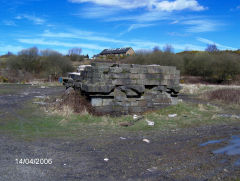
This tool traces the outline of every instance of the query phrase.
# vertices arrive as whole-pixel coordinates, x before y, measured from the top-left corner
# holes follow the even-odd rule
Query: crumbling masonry
[[[126,114],[139,113],[164,107],[168,105],[177,104],[177,98],[180,88],[179,84],[180,72],[175,67],[154,65],[144,65],[124,64],[106,63],[99,62],[95,63],[92,63],[91,67],[87,67],[82,71],[80,76],[65,84],[66,87],[72,87],[88,99],[97,112],[108,114]]]

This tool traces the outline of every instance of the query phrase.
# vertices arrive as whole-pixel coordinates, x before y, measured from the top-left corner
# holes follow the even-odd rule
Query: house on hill
[[[123,48],[109,49],[105,49],[98,55],[102,56],[106,56],[104,57],[109,56],[126,56],[133,55],[135,54],[134,50],[130,47],[126,47],[128,48]]]

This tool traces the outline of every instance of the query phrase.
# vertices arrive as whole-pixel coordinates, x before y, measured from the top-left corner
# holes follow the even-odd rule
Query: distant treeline
[[[25,49],[18,53],[18,55],[13,55],[9,56],[7,61],[6,62],[6,67],[12,70],[18,71],[19,70],[30,73],[39,77],[46,77],[49,75],[56,75],[56,76],[65,74],[65,73],[73,70],[73,68],[70,59],[55,51],[51,50],[47,50],[39,51],[37,48],[33,47],[35,48]]]
[[[19,74],[23,75],[28,75],[27,79],[31,79],[28,77],[36,78],[41,78],[45,79],[49,77],[49,76],[57,78],[60,76],[64,76],[68,72],[74,71],[73,64],[72,66],[72,61],[81,61],[85,59],[85,58],[89,58],[88,55],[81,55],[81,48],[75,48],[71,49],[67,55],[63,55],[56,51],[47,49],[48,50],[41,50],[41,52],[38,48],[34,47],[28,49],[24,49],[16,55],[10,52],[0,57],[4,61],[0,61],[0,69],[8,70],[9,74],[3,75],[10,80],[17,79],[13,77],[19,76]]]
[[[221,83],[227,80],[235,80],[240,77],[240,50],[234,51],[221,51],[217,49],[216,45],[208,45],[205,51],[186,51],[174,54],[173,49],[169,44],[162,52],[157,46],[151,51],[138,51],[135,56],[130,56],[118,61],[123,63],[138,64],[157,64],[165,66],[176,66],[181,71],[181,75],[192,76],[200,76],[205,81]],[[81,61],[90,57],[81,55],[81,48],[76,48],[70,49],[68,55],[63,55],[56,51],[50,50],[39,50],[35,47],[32,48],[21,50],[17,55],[10,53],[0,57],[4,61],[0,61],[0,68],[8,71],[9,75],[5,76],[9,78],[17,77],[19,71],[23,74],[27,73],[28,75],[39,78],[46,78],[50,75],[52,75],[56,78],[74,70],[72,61]],[[9,73],[11,72],[16,72],[13,74]]]
[[[210,82],[214,82],[221,83],[227,80],[235,80],[240,74],[240,51],[221,51],[217,50],[211,51],[186,51],[179,53],[175,54],[170,51],[165,51],[163,52],[159,50],[156,50],[152,52],[140,52],[135,55],[137,56],[128,57],[122,61],[125,63],[138,64],[157,64],[165,66],[175,66],[181,71],[181,75],[194,76],[198,76],[202,77],[202,79]]]

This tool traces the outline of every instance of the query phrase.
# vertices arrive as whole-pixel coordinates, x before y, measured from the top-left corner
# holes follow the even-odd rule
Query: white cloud
[[[26,19],[33,22],[34,24],[41,25],[45,23],[45,20],[41,18],[37,17],[33,15],[20,15],[14,18],[18,20],[25,19]]]
[[[186,33],[172,32],[171,32],[166,33],[171,36],[185,37],[188,35]]]
[[[186,29],[187,33],[188,32],[196,33],[205,32],[215,31],[220,24],[219,23],[207,20],[187,20],[183,22],[182,23],[182,24],[189,25],[191,26]]]
[[[70,2],[75,3],[84,3],[88,2],[103,6],[114,6],[119,7],[125,9],[134,9],[136,8],[148,6],[149,2],[153,1],[151,0],[140,0],[142,1],[136,0],[69,0]]]
[[[74,15],[81,16],[87,18],[100,18],[109,17],[113,15],[114,14],[118,13],[121,10],[118,8],[114,7],[110,7],[94,6],[90,6],[92,7],[85,8],[80,10],[80,13],[72,14]]]
[[[157,7],[155,8],[162,11],[171,11],[180,10],[189,9],[195,11],[201,11],[205,9],[207,9],[200,5],[199,4],[196,0],[182,0],[168,1],[164,0],[166,1],[157,2],[159,3],[153,4]]]
[[[72,30],[72,31],[67,33],[59,32],[54,32],[46,31],[42,34],[41,35],[42,37],[59,38],[66,38],[77,39],[81,39],[93,41],[109,42],[112,43],[124,43],[123,41],[111,38],[109,38],[102,36],[98,36],[96,35],[92,32],[85,31],[79,30]]]
[[[95,44],[79,43],[70,43],[58,41],[50,40],[49,41],[44,39],[40,39],[36,38],[37,39],[18,39],[19,42],[27,44],[36,45],[42,45],[55,46],[70,47],[68,48],[77,47],[83,47],[87,49],[102,50],[106,48],[107,47],[100,46]]]
[[[197,38],[198,41],[203,43],[210,44],[215,44],[218,48],[223,49],[228,49],[235,50],[238,48],[235,48],[227,46],[220,44],[208,39],[199,37],[200,38]]]
[[[135,29],[147,27],[152,26],[154,26],[154,24],[132,24],[128,29],[127,31],[129,32]]]
[[[156,25],[154,24],[132,24],[132,26],[131,24],[127,30],[122,32],[122,33],[119,34],[122,35],[136,29],[148,27]]]
[[[148,8],[149,10],[154,9],[161,11],[172,11],[188,9],[195,11],[200,11],[206,9],[206,8],[198,4],[197,0],[180,0],[170,1],[166,0],[162,1],[156,0],[140,0],[142,1],[136,0],[69,0],[70,2],[75,3],[85,3],[87,2],[92,3],[103,6],[114,6],[119,7],[123,9],[129,9],[144,8]]]
[[[16,26],[15,22],[11,20],[4,20],[3,23],[4,25],[9,26]]]
[[[187,48],[191,50],[204,50],[204,47],[191,44],[180,44],[165,42],[156,42],[136,39],[128,40],[113,39],[108,37],[102,36],[96,36],[94,32],[91,32],[79,30],[74,30],[69,33],[57,32],[59,33],[55,32],[46,31],[42,34],[39,36],[45,37],[42,39],[19,39],[20,42],[35,45],[50,45],[54,46],[73,47],[83,47],[91,50],[102,50],[105,48],[111,48],[109,47],[99,46],[95,44],[81,43],[66,43],[66,40],[62,41],[49,40],[49,38],[65,39],[68,39],[68,41],[71,41],[71,39],[83,39],[92,41],[97,42],[102,42],[113,43],[114,46],[119,47],[126,47],[130,46],[137,50],[138,49],[151,49],[156,46],[162,47],[166,45],[167,44],[171,44],[175,49],[180,50],[184,50]],[[44,38],[48,38],[47,42]]]
[[[170,12],[154,11],[149,11],[151,12],[146,12],[142,14],[138,15],[133,15],[125,16],[115,17],[109,18],[104,21],[131,21],[141,23],[145,22],[149,22],[165,20],[173,19],[175,18]]]
[[[178,24],[179,22],[179,20],[174,20],[176,21],[173,21],[169,24]]]

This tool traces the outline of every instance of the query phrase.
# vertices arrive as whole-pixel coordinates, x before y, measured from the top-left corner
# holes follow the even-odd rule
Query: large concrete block
[[[150,110],[177,103],[177,96],[180,89],[179,85],[180,73],[175,67],[150,65],[140,65],[122,64],[112,63],[96,62],[92,63],[92,67],[88,67],[83,71],[81,73],[79,80],[74,80],[72,85],[68,84],[76,89],[81,91],[82,95],[86,96],[91,102],[92,106],[103,113],[116,114],[123,114],[143,112],[147,110]]]

